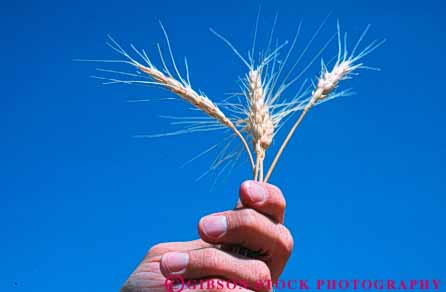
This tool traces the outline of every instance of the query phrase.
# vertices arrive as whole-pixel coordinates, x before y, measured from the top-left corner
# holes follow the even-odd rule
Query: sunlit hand
[[[293,239],[288,229],[283,225],[285,206],[285,200],[280,190],[273,185],[251,181],[245,181],[240,188],[240,200],[237,209],[213,214],[203,217],[198,224],[200,239],[194,241],[182,242],[161,243],[151,248],[141,263],[131,275],[121,290],[123,292],[166,292],[165,281],[168,276],[181,276],[186,281],[190,279],[222,279],[242,281],[248,285],[236,290],[267,292],[269,287],[257,285],[259,280],[265,283],[277,280],[284,268],[293,248]],[[234,246],[241,246],[250,250],[255,257],[247,257],[235,252]],[[225,288],[202,288],[198,286],[193,290],[227,292]],[[183,291],[188,291],[186,286]]]

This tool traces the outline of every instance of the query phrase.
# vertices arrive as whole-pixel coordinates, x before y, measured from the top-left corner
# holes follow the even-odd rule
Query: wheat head
[[[265,103],[265,99],[263,87],[262,88],[261,74],[260,70],[253,70],[249,72],[249,99],[250,109],[248,115],[248,128],[252,136],[253,143],[256,153],[260,153],[265,151],[268,149],[272,142],[274,131],[274,125],[268,104]]]
[[[220,110],[218,106],[214,103],[207,97],[199,94],[189,86],[184,86],[182,83],[171,77],[167,76],[157,69],[137,64],[136,67],[143,72],[147,74],[154,80],[171,91],[175,94],[181,97],[185,100],[190,103],[197,108],[211,116],[230,128],[234,128],[235,127],[231,120]]]

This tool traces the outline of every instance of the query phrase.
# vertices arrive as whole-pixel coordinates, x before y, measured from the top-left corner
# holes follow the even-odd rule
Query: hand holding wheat
[[[273,285],[279,278],[293,250],[294,242],[291,232],[284,224],[285,202],[284,196],[278,187],[268,184],[251,181],[246,181],[240,185],[239,200],[245,208],[234,210],[221,210],[217,213],[207,214],[201,218],[198,224],[198,230],[200,239],[186,242],[165,242],[152,246],[141,262],[131,274],[120,292],[156,292],[177,291],[181,290],[181,282],[186,283],[185,291],[197,290],[201,292],[230,292],[236,290],[242,292],[268,292],[273,290]],[[252,252],[247,252],[240,256],[240,251],[233,248],[241,244]],[[170,284],[176,284],[171,280],[181,278],[179,289],[171,289]],[[213,285],[207,285],[205,281],[220,282],[218,289]],[[228,281],[232,285],[226,286],[223,281]]]
[[[185,59],[185,79],[181,74],[177,66],[166,31],[161,25],[165,37],[174,74],[169,70],[159,44],[158,49],[163,69],[158,69],[152,62],[144,50],[138,50],[132,45],[130,46],[139,61],[129,54],[112,37],[109,46],[124,58],[120,60],[95,60],[100,62],[128,64],[137,70],[137,74],[112,70],[99,69],[100,71],[128,77],[128,79],[104,77],[97,77],[109,84],[115,83],[153,85],[166,89],[208,116],[183,119],[177,117],[174,124],[186,126],[183,130],[165,134],[150,136],[162,136],[225,129],[232,131],[232,135],[240,140],[249,160],[255,182],[245,184],[246,191],[253,194],[240,200],[236,210],[205,217],[199,224],[200,236],[206,243],[199,241],[193,242],[182,248],[182,253],[174,252],[155,257],[157,262],[144,263],[132,274],[122,291],[132,291],[142,287],[152,289],[152,284],[162,279],[161,272],[166,276],[172,272],[196,278],[209,276],[203,272],[212,272],[212,276],[219,274],[209,270],[205,262],[197,266],[201,274],[189,274],[188,267],[192,266],[189,261],[195,253],[201,253],[209,249],[213,251],[210,257],[217,258],[219,254],[222,260],[217,268],[224,278],[246,276],[245,271],[252,271],[256,268],[263,267],[265,276],[277,279],[284,267],[293,247],[292,235],[283,224],[284,200],[276,200],[275,205],[279,211],[274,224],[271,220],[271,213],[260,215],[259,206],[268,206],[271,202],[271,194],[278,193],[271,185],[265,184],[270,178],[286,146],[308,112],[315,106],[332,99],[351,94],[349,90],[338,91],[338,86],[342,81],[353,77],[358,69],[373,69],[362,64],[361,60],[381,45],[385,41],[374,41],[357,53],[369,27],[365,29],[349,54],[347,47],[347,35],[341,35],[339,22],[337,26],[338,51],[335,63],[321,61],[321,70],[312,86],[303,81],[301,87],[288,98],[283,98],[285,92],[289,96],[290,89],[322,54],[333,38],[328,41],[309,63],[296,74],[295,70],[325,22],[325,20],[317,30],[289,70],[284,69],[295,47],[301,27],[299,25],[295,36],[283,58],[281,52],[288,42],[278,45],[272,50],[272,38],[276,22],[275,20],[266,49],[255,58],[255,45],[259,18],[257,18],[253,44],[247,59],[223,36],[212,30],[215,35],[227,44],[246,66],[247,70],[241,81],[242,92],[236,96],[244,96],[244,102],[235,103],[231,102],[218,103],[192,88],[189,76],[189,67]],[[278,150],[265,174],[265,157],[283,124],[295,113],[300,113]],[[235,216],[238,222],[243,219],[258,225],[261,221],[268,225],[257,229],[238,223],[239,233],[231,232],[230,216]],[[222,161],[238,158],[237,156],[229,155],[218,157],[211,168],[218,167]],[[254,265],[237,272],[235,267],[248,263],[252,263],[251,259],[259,261]],[[249,235],[242,227],[259,232]],[[156,275],[157,279],[146,279],[147,274]],[[239,259],[238,255],[246,256],[235,264],[233,262]]]

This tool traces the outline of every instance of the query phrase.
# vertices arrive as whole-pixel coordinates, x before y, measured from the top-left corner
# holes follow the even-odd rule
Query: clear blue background
[[[158,242],[188,240],[197,238],[196,226],[200,216],[233,207],[239,184],[250,175],[245,161],[211,191],[212,177],[195,183],[195,178],[208,168],[212,154],[181,169],[181,164],[221,137],[218,133],[149,140],[132,138],[134,134],[161,132],[169,129],[168,123],[158,118],[159,114],[185,114],[186,104],[161,102],[132,104],[125,101],[130,98],[167,97],[168,93],[155,89],[119,85],[105,86],[90,78],[98,64],[72,62],[76,58],[116,58],[115,54],[104,45],[109,32],[124,44],[131,42],[155,55],[154,44],[162,39],[158,18],[166,25],[177,57],[188,56],[193,84],[217,100],[238,89],[236,79],[245,69],[230,51],[207,30],[213,27],[233,40],[244,53],[249,48],[259,1],[31,1],[3,1],[0,5],[1,96],[0,101],[0,223],[0,291],[117,291],[151,245]],[[295,251],[282,278],[324,279],[355,278],[445,278],[446,236],[444,231],[446,202],[445,167],[446,157],[444,76],[446,43],[444,8],[440,1],[425,0],[412,3],[405,1],[263,1],[261,36],[271,27],[275,12],[279,12],[278,39],[290,39],[298,22],[302,20],[304,36],[308,38],[327,14],[333,12],[313,49],[313,53],[334,32],[337,17],[355,40],[367,23],[374,25],[365,41],[385,37],[389,41],[366,59],[369,65],[382,67],[382,72],[363,71],[359,79],[345,83],[359,94],[319,106],[310,114],[292,142],[272,179],[284,191],[288,203],[286,223],[295,236]],[[312,78],[317,72],[317,65],[305,75]],[[328,54],[336,53],[335,47],[329,47]]]

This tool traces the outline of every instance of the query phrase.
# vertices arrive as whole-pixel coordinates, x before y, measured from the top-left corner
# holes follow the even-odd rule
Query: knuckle
[[[282,196],[283,197],[279,197],[277,203],[278,207],[282,210],[285,210],[286,208],[287,203],[286,202],[285,198]]]
[[[208,248],[201,250],[203,252],[199,253],[198,259],[199,265],[203,266],[201,267],[206,267],[210,269],[218,269],[221,265],[221,258],[217,249],[215,248]]]
[[[284,252],[287,256],[291,255],[292,252],[294,247],[294,240],[292,235],[288,228],[287,228],[283,225],[279,225],[279,235],[281,244],[283,248]]]
[[[165,243],[158,243],[151,247],[146,254],[146,257],[161,255],[167,251],[168,250],[167,245],[169,244]]]
[[[238,214],[237,219],[236,225],[240,228],[245,230],[249,230],[254,228],[256,224],[255,224],[258,220],[258,214],[255,210],[249,208],[245,209],[244,209],[237,213]]]
[[[269,185],[270,189],[270,193],[271,191],[273,198],[274,196],[274,200],[278,206],[284,209],[285,209],[286,205],[286,201],[284,196],[280,188],[274,185]]]
[[[254,279],[264,281],[270,281],[271,279],[271,274],[269,268],[266,263],[263,262],[263,261],[259,261],[256,263],[256,267],[253,272]]]

